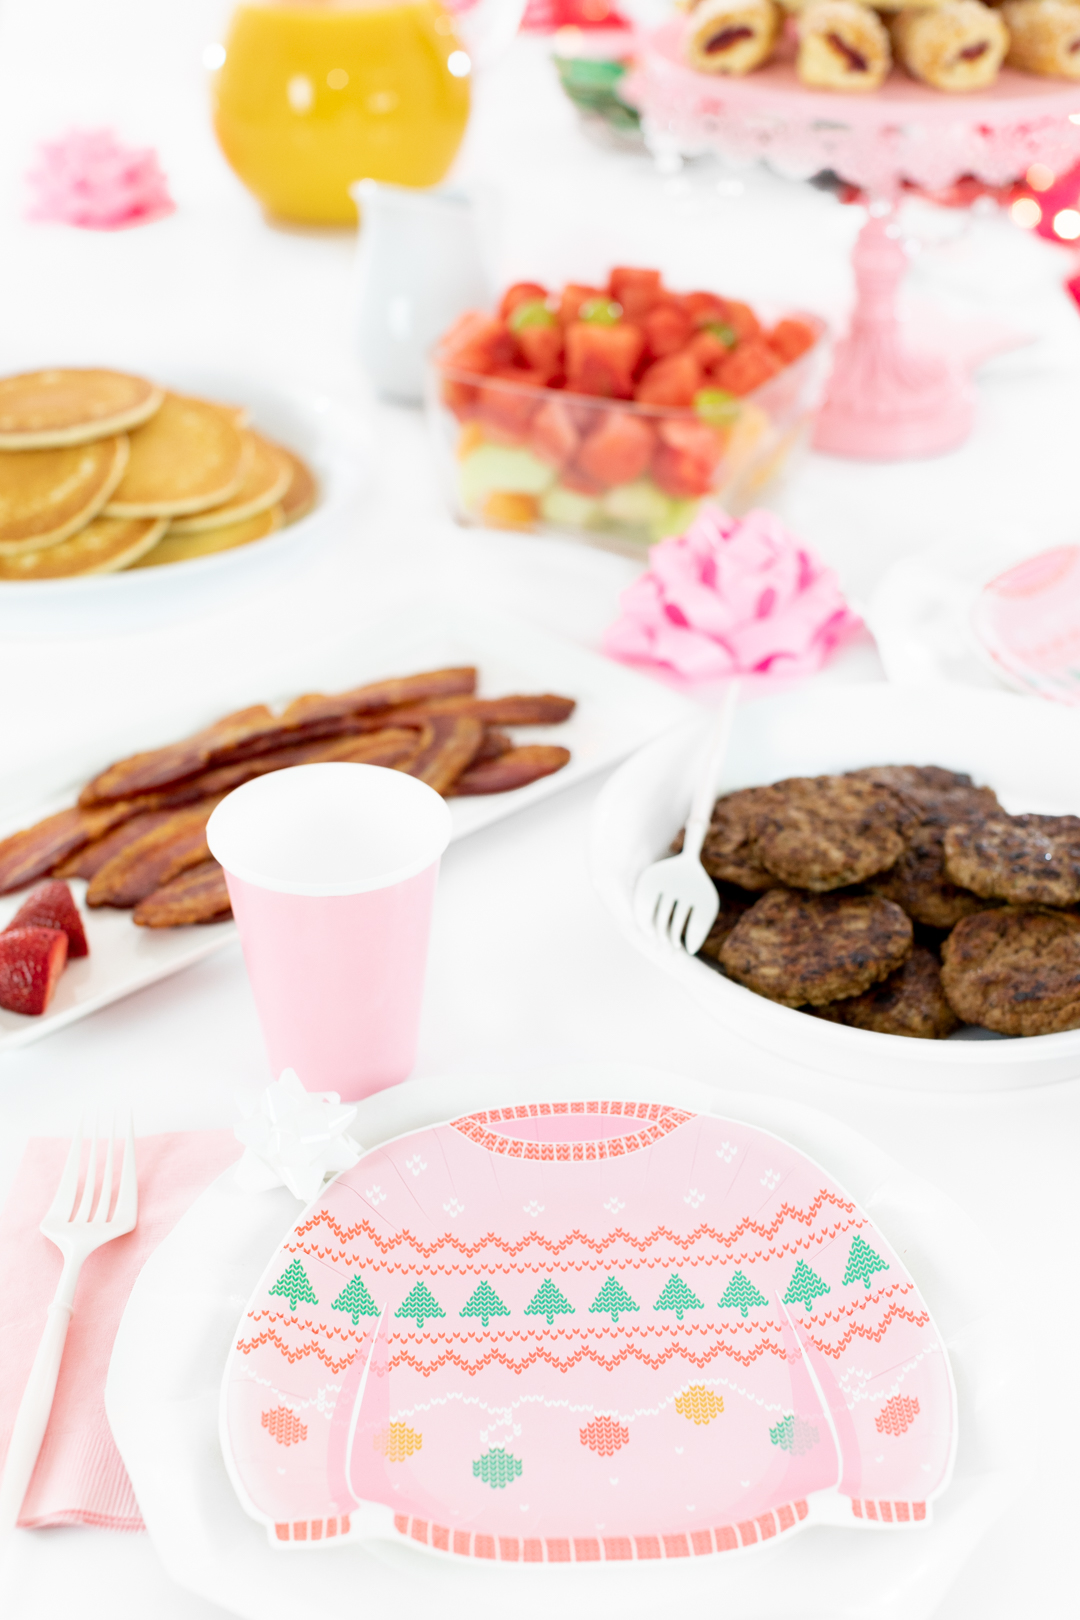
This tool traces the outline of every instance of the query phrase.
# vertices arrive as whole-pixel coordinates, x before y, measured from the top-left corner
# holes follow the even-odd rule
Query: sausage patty
[[[912,921],[892,902],[875,895],[802,894],[785,889],[770,890],[740,919],[721,947],[719,961],[727,975],[754,991],[789,1006],[824,1003],[857,995],[901,965],[912,950]]]

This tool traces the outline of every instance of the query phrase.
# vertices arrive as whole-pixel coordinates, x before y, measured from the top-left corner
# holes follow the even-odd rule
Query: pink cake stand
[[[969,173],[990,185],[1007,184],[1037,162],[1060,174],[1080,160],[1080,85],[1005,70],[988,92],[959,96],[936,91],[895,70],[877,93],[848,95],[809,89],[797,79],[791,40],[767,67],[744,77],[702,74],[686,66],[681,53],[682,22],[677,20],[640,39],[634,71],[620,86],[620,94],[640,107],[647,140],[654,151],[694,155],[710,151],[741,164],[763,159],[786,176],[805,179],[827,169],[865,190],[872,200],[852,256],[857,297],[849,331],[839,344],[814,440],[817,450],[866,459],[902,459],[944,453],[964,442],[975,412],[969,362],[911,349],[903,338],[897,310],[898,291],[908,263],[895,217],[903,180],[937,191]]]

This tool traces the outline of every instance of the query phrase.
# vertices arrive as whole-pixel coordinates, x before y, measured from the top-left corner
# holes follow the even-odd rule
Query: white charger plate
[[[227,552],[161,567],[46,581],[0,582],[0,632],[15,637],[114,634],[196,614],[221,605],[300,565],[318,548],[343,530],[353,499],[367,473],[370,460],[366,419],[356,408],[318,392],[284,387],[244,373],[169,365],[145,370],[169,388],[248,408],[250,425],[295,451],[310,464],[319,485],[317,504],[307,516],[266,538]]]
[[[302,691],[343,690],[382,677],[447,666],[477,664],[484,694],[553,691],[578,699],[571,720],[557,726],[522,728],[520,740],[560,743],[572,751],[564,770],[509,793],[450,801],[454,841],[504,818],[611,766],[657,733],[683,723],[694,708],[686,699],[616,663],[510,619],[488,617],[452,602],[413,601],[287,662],[283,654],[278,693],[251,691],[236,683],[223,687],[212,711],[181,711],[87,745],[80,759],[70,759],[37,780],[37,803],[0,823],[0,838],[73,802],[82,783],[110,760],[187,735],[226,712],[256,701],[284,701]],[[136,928],[127,912],[104,909],[82,912],[92,954],[66,968],[47,1013],[35,1019],[0,1010],[0,1052],[21,1046],[219,950],[238,936],[232,922],[163,930]],[[0,928],[4,927],[30,890],[0,898]],[[81,903],[86,884],[74,881],[71,889]]]
[[[983,1091],[1051,1083],[1080,1075],[1080,1030],[1014,1040],[968,1029],[943,1042],[903,1038],[841,1026],[780,1005],[732,982],[698,959],[668,949],[637,927],[631,902],[636,878],[649,863],[661,857],[685,819],[705,737],[700,721],[649,744],[616,772],[597,799],[591,828],[590,867],[595,885],[622,933],[657,966],[677,978],[721,1026],[787,1060],[867,1083],[922,1090]],[[843,687],[812,684],[795,692],[743,705],[736,719],[721,792],[780,779],[887,763],[937,764],[965,772],[995,789],[1007,810],[1058,813],[1080,812],[1080,713],[1055,705],[950,685],[896,687],[883,684]]]
[[[542,1571],[469,1560],[437,1560],[407,1545],[375,1541],[290,1554],[268,1544],[264,1529],[246,1515],[229,1481],[217,1434],[221,1377],[242,1311],[269,1258],[293,1225],[302,1206],[283,1189],[260,1195],[242,1194],[228,1172],[207,1190],[149,1260],[134,1287],[115,1343],[105,1395],[108,1417],[156,1551],[178,1584],[250,1620],[353,1620],[359,1614],[467,1616],[504,1611],[521,1620],[548,1620],[555,1607],[570,1620],[719,1611],[747,1620],[860,1620],[902,1612],[906,1620],[926,1618],[1023,1479],[1022,1425],[1003,1424],[999,1414],[1022,1401],[1016,1386],[1015,1355],[993,1302],[995,1256],[976,1227],[953,1203],[844,1125],[800,1105],[711,1089],[673,1075],[615,1065],[591,1065],[408,1083],[363,1101],[355,1129],[368,1147],[453,1114],[520,1101],[588,1096],[656,1100],[741,1119],[785,1137],[839,1180],[905,1257],[946,1343],[958,1385],[959,1450],[952,1485],[935,1507],[932,1523],[901,1535],[822,1527],[729,1562],[721,1556],[676,1564],[543,1567]]]

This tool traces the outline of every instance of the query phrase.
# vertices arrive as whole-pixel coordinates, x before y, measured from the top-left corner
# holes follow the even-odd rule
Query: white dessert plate
[[[616,663],[504,617],[488,617],[456,604],[428,599],[401,606],[288,664],[283,654],[280,689],[275,693],[228,686],[211,712],[180,712],[86,746],[81,759],[70,759],[37,778],[35,804],[0,821],[0,838],[74,802],[81,784],[111,760],[179,738],[242,705],[260,701],[286,701],[301,691],[340,691],[382,677],[454,665],[477,664],[482,693],[555,692],[574,697],[578,704],[570,720],[559,726],[522,728],[520,740],[560,743],[571,751],[571,761],[559,772],[510,793],[450,801],[454,841],[528,807],[612,765],[656,734],[685,722],[694,709],[686,699]],[[232,922],[164,930],[136,928],[129,913],[102,909],[83,912],[91,954],[67,967],[47,1012],[36,1019],[0,1010],[0,1052],[25,1044],[196,961],[231,942],[237,935]],[[30,890],[0,898],[0,928],[4,927]],[[86,886],[73,881],[72,891],[80,903]],[[9,778],[12,799],[19,778]]]
[[[1080,1030],[1012,1040],[969,1028],[944,1041],[903,1038],[841,1026],[780,1005],[735,984],[700,960],[669,951],[636,927],[632,907],[633,886],[643,868],[662,854],[684,821],[705,731],[699,723],[655,740],[615,772],[596,801],[591,832],[590,869],[597,889],[623,934],[660,968],[676,977],[723,1028],[790,1061],[860,1081],[923,1090],[984,1091],[1051,1083],[1080,1075]],[[744,706],[737,715],[722,787],[725,791],[793,776],[837,772],[872,764],[936,764],[964,772],[993,788],[1009,812],[1070,813],[1080,811],[1080,777],[1075,766],[1080,746],[1080,714],[1058,705],[949,685],[898,687],[882,684],[843,687],[814,685]]]
[[[360,1612],[455,1617],[505,1611],[520,1620],[549,1620],[554,1603],[569,1620],[719,1612],[755,1620],[798,1614],[801,1620],[860,1620],[901,1611],[907,1620],[928,1618],[978,1542],[1006,1506],[1023,1468],[1018,1426],[998,1422],[1015,1398],[1015,1357],[993,1301],[994,1253],[959,1208],[846,1127],[802,1106],[707,1088],[671,1075],[594,1063],[572,1068],[408,1083],[362,1102],[356,1128],[369,1149],[401,1133],[477,1108],[584,1095],[665,1102],[744,1121],[781,1135],[837,1177],[904,1257],[937,1323],[957,1376],[959,1445],[954,1478],[929,1522],[899,1534],[859,1533],[822,1525],[738,1557],[544,1567],[439,1558],[401,1541],[325,1544],[282,1554],[245,1512],[229,1480],[218,1437],[221,1378],[247,1298],[302,1207],[287,1191],[243,1195],[228,1172],[207,1190],[149,1260],[134,1287],[114,1347],[105,1395],[109,1420],[157,1554],[178,1584],[250,1620],[352,1620]]]
[[[160,567],[46,581],[0,582],[0,631],[14,637],[115,634],[217,608],[235,596],[248,593],[305,561],[317,549],[341,532],[370,462],[365,417],[351,405],[310,390],[288,388],[245,373],[188,368],[174,364],[145,368],[148,375],[177,390],[248,408],[250,425],[297,452],[311,467],[319,484],[318,502],[307,516],[264,539],[219,554]]]

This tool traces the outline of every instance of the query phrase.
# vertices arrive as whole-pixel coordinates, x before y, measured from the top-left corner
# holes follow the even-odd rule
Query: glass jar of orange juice
[[[212,87],[215,131],[228,162],[271,215],[287,220],[321,224],[356,223],[356,208],[347,191],[350,184],[364,177],[417,187],[434,185],[445,175],[459,147],[469,116],[471,63],[456,34],[452,15],[436,0],[261,0],[249,0],[234,12]]]

